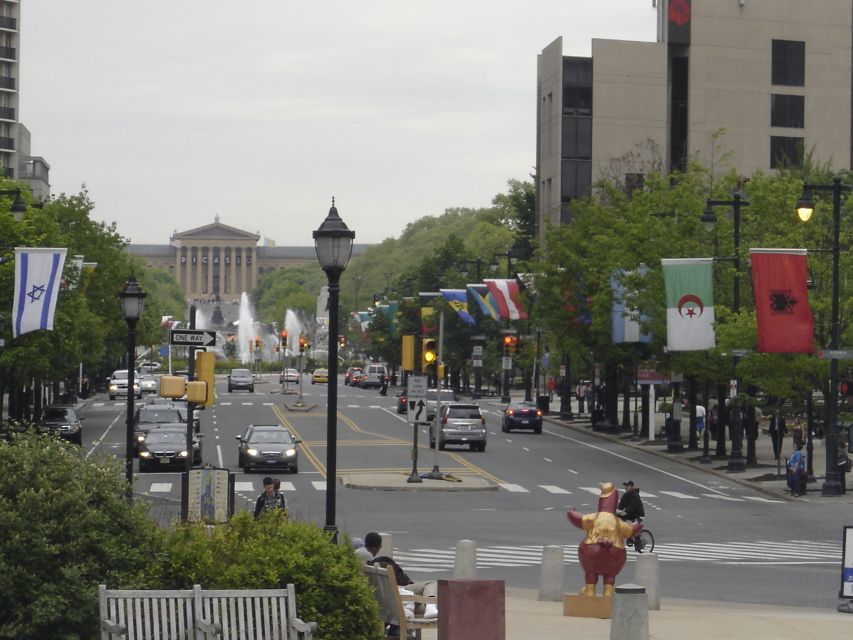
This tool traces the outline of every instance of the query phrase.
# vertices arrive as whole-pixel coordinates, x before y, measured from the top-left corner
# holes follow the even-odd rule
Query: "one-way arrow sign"
[[[415,423],[421,422],[420,418],[424,411],[425,407],[425,403],[423,399],[415,400],[411,398],[408,402],[408,413],[409,421]]]
[[[175,345],[204,347],[216,345],[216,334],[214,331],[196,330],[173,330],[170,331],[170,344]]]

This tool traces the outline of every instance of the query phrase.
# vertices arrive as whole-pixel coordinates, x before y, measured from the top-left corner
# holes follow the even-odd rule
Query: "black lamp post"
[[[511,249],[504,253],[494,253],[489,266],[491,271],[495,272],[498,267],[497,256],[505,256],[507,259],[507,279],[512,278],[512,264],[515,256]],[[501,402],[507,404],[511,402],[510,389],[510,369],[503,369],[502,382],[501,389],[502,393]],[[505,323],[509,326],[509,320]]]
[[[806,222],[810,219],[814,210],[814,204],[810,195],[812,191],[826,191],[832,193],[833,205],[832,282],[831,317],[831,337],[830,384],[827,408],[827,423],[825,433],[826,465],[825,481],[822,487],[822,496],[840,496],[843,492],[837,465],[839,431],[838,418],[838,354],[840,331],[840,278],[839,274],[840,256],[841,194],[850,191],[850,187],[842,184],[841,178],[836,176],[832,185],[803,185],[803,193],[797,205],[797,213],[801,221]]]
[[[329,322],[328,357],[327,436],[326,515],[324,530],[332,534],[332,540],[337,540],[337,528],[335,524],[335,515],[337,423],[337,403],[338,343],[340,278],[350,259],[355,232],[347,227],[338,214],[333,197],[332,205],[326,218],[318,229],[313,232],[317,257],[321,267],[327,275],[329,287]]]
[[[10,189],[6,190],[0,190],[0,195],[7,196],[16,196],[11,206],[10,211],[15,221],[19,222],[23,220],[23,217],[27,210],[26,204],[22,198],[20,189]]]
[[[740,259],[739,251],[740,241],[741,207],[750,206],[748,201],[743,200],[739,193],[734,193],[732,200],[721,200],[707,199],[705,210],[701,218],[702,225],[710,232],[716,227],[717,219],[713,211],[713,206],[731,206],[733,215],[734,256],[733,309],[735,315],[740,313],[740,288],[739,281]],[[742,454],[742,420],[732,420],[729,424],[732,440],[732,453],[727,465],[728,471],[735,472],[746,471],[746,462]],[[734,355],[732,361],[732,378],[737,389],[737,380],[736,369],[739,357]],[[707,450],[708,445],[707,412],[704,449],[704,458],[708,458]],[[731,408],[734,412],[734,401]],[[717,438],[721,437],[718,430]]]
[[[124,288],[118,295],[121,299],[123,314],[128,326],[127,353],[127,365],[128,369],[127,386],[126,417],[126,435],[125,470],[127,487],[126,488],[128,502],[132,502],[133,472],[133,444],[134,434],[133,423],[135,394],[134,389],[136,325],[143,311],[146,294],[136,281],[135,277],[131,275]]]
[[[469,274],[468,265],[475,265],[475,275],[477,283],[481,282],[483,260],[479,257],[472,260],[467,260],[463,261],[463,265],[460,271],[461,275],[465,278],[468,278]],[[495,269],[497,266],[495,262]]]

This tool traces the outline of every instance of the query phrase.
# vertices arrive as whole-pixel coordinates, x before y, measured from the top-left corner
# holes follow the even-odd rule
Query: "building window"
[[[579,115],[588,116],[592,115],[592,60],[588,58],[565,57],[563,61],[563,101],[562,110],[564,115]]]
[[[788,86],[805,86],[805,43],[801,41],[774,40],[772,42],[772,84]]]
[[[793,95],[771,94],[771,126],[775,127],[804,128],[804,96]]]
[[[804,139],[799,137],[793,137],[771,136],[770,143],[770,167],[774,169],[788,167],[801,167],[803,163],[804,147]]]

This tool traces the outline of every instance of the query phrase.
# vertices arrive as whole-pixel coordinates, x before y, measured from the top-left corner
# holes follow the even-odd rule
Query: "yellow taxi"
[[[329,377],[327,369],[315,369],[312,374],[311,379],[311,384],[324,383],[328,383]]]

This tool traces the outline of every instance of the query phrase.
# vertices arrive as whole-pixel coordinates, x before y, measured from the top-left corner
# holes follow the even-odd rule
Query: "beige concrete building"
[[[221,223],[217,215],[212,224],[172,234],[169,244],[159,245],[130,244],[127,251],[142,258],[149,267],[164,269],[173,275],[188,301],[237,303],[242,292],[251,293],[262,275],[268,272],[310,263],[318,264],[314,246],[296,247],[258,246],[261,236]],[[353,257],[363,254],[368,245],[355,244],[353,248]]]
[[[642,174],[655,169],[667,171],[684,166],[689,156],[711,165],[729,153],[728,163],[746,175],[760,169],[770,172],[784,162],[799,164],[805,151],[813,151],[816,162],[829,162],[838,169],[851,167],[851,58],[853,54],[853,0],[656,0],[658,25],[656,42],[634,42],[593,39],[590,57],[564,56],[562,38],[555,39],[538,57],[537,92],[537,223],[540,242],[547,225],[567,222],[571,216],[571,200],[588,195],[593,182],[604,177],[622,180],[629,186],[642,183]]]

